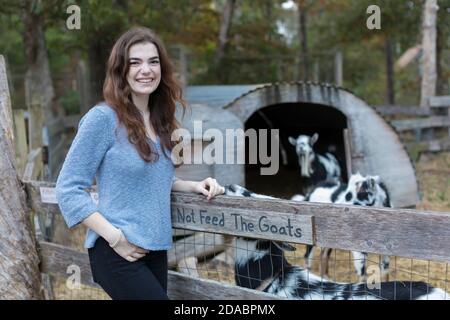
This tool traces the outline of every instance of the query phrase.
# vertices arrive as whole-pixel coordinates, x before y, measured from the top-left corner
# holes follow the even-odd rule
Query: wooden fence
[[[412,116],[413,118],[389,121],[401,136],[405,133],[411,132],[415,135],[413,141],[408,141],[404,138],[405,145],[414,158],[422,152],[427,151],[434,152],[450,150],[450,96],[437,96],[428,98],[428,108],[424,108],[407,106],[403,107],[399,106],[375,106],[376,110],[387,117],[400,115],[407,116]],[[440,137],[437,137],[436,130],[446,130],[446,133]]]
[[[13,110],[15,138],[16,164],[17,170],[22,179],[26,180],[42,178],[53,181],[56,179],[63,162],[66,154],[71,142],[68,136],[67,131],[77,126],[80,117],[60,117],[53,119],[45,124],[42,115],[43,110],[41,106],[37,105],[31,107],[26,111],[22,109]]]
[[[175,228],[209,232],[233,236],[237,235],[298,243],[312,243],[318,246],[375,253],[402,257],[450,262],[450,232],[450,212],[431,212],[406,209],[376,208],[278,200],[255,199],[236,197],[219,196],[211,201],[206,201],[203,196],[184,193],[172,193],[172,221]],[[255,291],[228,285],[216,281],[197,278],[171,271],[169,275],[169,296],[174,299],[274,299],[274,296]],[[72,264],[80,266],[82,272],[81,283],[96,286],[91,277],[87,254],[55,244],[41,241],[42,272],[55,275],[66,276],[67,267]],[[56,201],[52,195],[54,183],[31,181],[26,183],[31,208],[36,212],[50,212],[60,214]],[[301,235],[295,233],[297,229],[301,229]]]
[[[69,138],[67,136],[66,131],[66,127],[64,117],[59,117],[54,119],[46,124],[47,135],[48,139],[48,163],[50,175],[50,180],[55,181],[62,165],[67,151],[70,144]]]

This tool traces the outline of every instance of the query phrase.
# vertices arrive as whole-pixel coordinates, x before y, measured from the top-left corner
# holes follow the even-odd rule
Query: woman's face
[[[129,69],[127,75],[127,80],[133,94],[137,96],[149,95],[157,89],[161,79],[161,69],[159,56],[157,48],[153,43],[146,42],[144,43],[138,43],[131,46],[129,50]]]

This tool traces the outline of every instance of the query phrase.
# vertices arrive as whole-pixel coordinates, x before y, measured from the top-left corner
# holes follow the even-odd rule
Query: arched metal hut
[[[395,207],[413,207],[418,201],[418,188],[413,165],[398,136],[391,126],[368,104],[347,90],[330,85],[298,82],[299,83],[280,83],[256,85],[210,86],[191,86],[186,88],[186,99],[192,107],[182,121],[182,126],[193,132],[193,120],[203,120],[203,131],[207,128],[215,128],[224,133],[226,129],[271,128],[279,128],[283,162],[289,162],[291,167],[296,165],[294,149],[287,144],[287,136],[319,132],[320,140],[334,145],[343,162],[344,172],[359,172],[363,174],[379,175],[387,185]],[[177,173],[180,177],[191,178],[202,178],[211,174],[224,183],[250,184],[255,188],[261,186],[264,182],[250,183],[254,176],[248,177],[252,171],[246,170],[246,165],[206,165],[182,166]],[[281,189],[285,186],[285,181],[296,178],[292,170],[265,183]],[[208,138],[193,135],[195,140],[202,141],[203,145],[208,145]],[[244,146],[238,146],[231,150],[224,149],[224,153],[236,153],[236,148]],[[263,187],[255,192],[265,191]],[[296,193],[294,189],[290,195]]]

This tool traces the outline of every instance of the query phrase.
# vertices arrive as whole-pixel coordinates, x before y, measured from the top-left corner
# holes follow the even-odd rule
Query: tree
[[[223,6],[220,23],[216,52],[215,57],[215,65],[220,66],[225,53],[225,48],[228,42],[229,30],[232,22],[233,14],[235,8],[236,0],[226,0],[225,5]],[[224,82],[223,74],[219,68],[217,68],[218,73],[216,78]]]
[[[0,299],[42,299],[42,294],[40,287],[40,274],[38,266],[39,260],[34,237],[32,232],[30,220],[26,207],[25,196],[16,172],[13,162],[15,158],[13,144],[12,114],[3,56],[0,55],[0,177],[0,218],[0,273],[2,277],[0,284]]]
[[[52,81],[50,73],[49,62],[43,26],[42,9],[42,4],[40,0],[24,0],[22,3],[22,20],[24,27],[23,39],[25,46],[27,62],[27,71],[25,77],[25,94],[27,106],[36,105],[41,105],[44,110],[44,119],[48,120],[53,118],[54,114],[52,110],[52,105],[54,94]]]
[[[430,97],[435,96],[436,92],[437,75],[436,70],[436,23],[438,7],[437,0],[426,0],[424,8],[422,31],[423,38],[422,43],[423,56],[422,59],[422,73],[421,96],[420,106],[424,108],[428,107],[427,99]]]
[[[308,49],[307,48],[307,22],[308,8],[310,4],[308,5],[306,0],[297,0],[298,16],[298,34],[300,47],[299,54],[299,62],[300,68],[299,73],[301,76],[302,80],[307,80],[309,75]]]

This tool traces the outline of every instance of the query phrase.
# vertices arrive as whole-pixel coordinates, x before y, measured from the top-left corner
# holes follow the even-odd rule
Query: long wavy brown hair
[[[160,139],[165,157],[178,141],[171,141],[172,132],[179,126],[175,117],[176,103],[179,102],[183,109],[187,106],[182,97],[182,89],[173,72],[174,68],[162,42],[151,29],[143,27],[137,27],[131,29],[119,37],[112,49],[107,65],[106,77],[103,89],[103,96],[106,102],[116,111],[120,123],[124,125],[127,131],[129,142],[135,145],[141,158],[147,162],[154,162],[158,160],[158,154],[152,141],[147,138],[143,117],[132,101],[131,90],[127,80],[127,74],[129,70],[129,48],[135,44],[148,42],[154,44],[158,51],[161,69],[161,80],[156,90],[150,96],[149,102],[150,120],[153,128]]]

